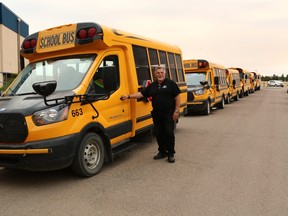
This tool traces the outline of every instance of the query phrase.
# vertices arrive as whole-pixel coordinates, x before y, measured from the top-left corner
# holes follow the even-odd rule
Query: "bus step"
[[[121,154],[122,153],[123,153],[136,147],[136,143],[134,142],[129,141],[124,143],[123,143],[120,145],[118,145],[112,149],[112,153],[113,157],[114,157]]]

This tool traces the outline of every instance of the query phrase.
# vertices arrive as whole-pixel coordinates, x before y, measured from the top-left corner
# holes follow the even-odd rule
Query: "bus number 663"
[[[71,115],[72,113],[72,117],[76,117],[84,114],[83,113],[82,108],[81,107],[80,109],[78,109],[72,110]]]

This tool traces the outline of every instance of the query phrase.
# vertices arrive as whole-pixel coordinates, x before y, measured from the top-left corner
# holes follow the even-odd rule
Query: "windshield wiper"
[[[25,93],[17,94],[17,96],[28,95],[33,95],[38,93],[35,92],[29,92]]]

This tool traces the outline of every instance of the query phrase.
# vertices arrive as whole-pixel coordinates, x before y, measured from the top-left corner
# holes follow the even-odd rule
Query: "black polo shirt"
[[[173,81],[167,78],[160,84],[156,81],[153,82],[142,91],[141,94],[145,97],[152,97],[153,116],[156,117],[172,117],[173,114],[175,110],[175,97],[179,94],[181,93],[179,88],[177,84]]]

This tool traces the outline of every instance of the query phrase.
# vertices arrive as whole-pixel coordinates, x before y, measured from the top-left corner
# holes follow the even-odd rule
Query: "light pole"
[[[21,29],[20,23],[21,25],[21,20],[18,16],[17,21],[18,26],[17,33],[17,52],[18,68],[18,74],[21,70],[21,66],[20,57],[20,45],[21,33],[20,29]]]

